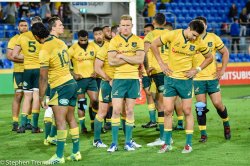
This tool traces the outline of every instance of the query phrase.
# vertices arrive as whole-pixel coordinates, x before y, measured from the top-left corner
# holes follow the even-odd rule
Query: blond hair
[[[131,20],[132,22],[132,17],[129,15],[122,15],[120,19],[121,20]]]

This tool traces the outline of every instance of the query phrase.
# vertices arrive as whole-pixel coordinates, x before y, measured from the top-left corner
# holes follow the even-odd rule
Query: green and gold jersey
[[[114,67],[110,66],[108,62],[108,56],[109,42],[105,42],[103,46],[97,53],[97,54],[96,58],[99,59],[104,62],[103,66],[103,70],[112,80],[114,77]]]
[[[169,30],[162,28],[157,28],[147,34],[144,39],[144,43],[149,43],[151,44],[154,40],[158,38],[162,35],[167,32],[169,32]],[[154,70],[152,70],[151,74],[155,74],[163,72],[162,71],[158,63],[158,62],[154,56],[151,50],[151,49],[148,51],[148,56],[150,56],[149,54],[152,54],[151,62],[150,62],[152,67],[154,67]],[[167,44],[160,47],[159,46],[160,55],[164,63],[167,63],[168,59],[169,49],[168,51],[168,46]]]
[[[82,47],[80,47],[78,43],[73,44],[69,49],[68,52],[72,61],[73,66],[73,70],[75,74],[81,74],[83,78],[87,78],[91,77],[91,74],[94,73],[94,63],[96,55],[97,54],[95,46],[94,45],[92,41],[91,43],[89,43],[85,51]]]
[[[114,52],[120,53],[127,56],[135,56],[137,51],[144,51],[144,47],[143,40],[139,37],[135,35],[131,34],[128,38],[126,38],[121,35],[117,35],[112,39],[111,40],[109,46],[109,50],[107,51],[111,52],[116,51]],[[117,79],[138,79],[139,77],[139,71],[138,69],[139,65],[136,65],[127,63],[116,67],[115,68],[114,78]]]
[[[192,67],[193,56],[198,52],[199,52],[204,55],[208,53],[209,49],[204,41],[199,37],[194,41],[189,41],[185,38],[183,29],[178,29],[176,30],[170,31],[161,36],[160,39],[163,45],[164,45],[169,42],[169,57],[168,64],[169,68],[173,71],[172,75],[170,75],[170,77],[178,79],[188,79],[185,75],[186,71],[190,70]]]
[[[39,61],[39,52],[41,48],[41,44],[37,41],[36,40],[31,31],[27,31],[29,32],[22,33],[18,38],[16,44],[17,45],[21,47],[23,55],[24,55],[24,68],[27,69],[35,69],[40,68]]]
[[[213,56],[213,62],[210,64],[204,69],[195,76],[194,80],[211,80],[215,79],[217,67],[216,66],[216,61],[215,54],[216,56],[216,51],[221,49],[224,47],[224,43],[222,41],[218,36],[213,33],[206,33],[203,39],[209,48]],[[201,64],[204,60],[205,59],[203,55],[199,53],[195,55],[193,59],[193,66],[197,67],[201,65]]]
[[[20,35],[18,34],[17,34],[9,40],[7,48],[11,50],[13,50],[16,44],[17,40]],[[23,72],[24,70],[24,64],[22,63],[18,63],[14,62],[14,72]],[[22,50],[20,54],[23,54]]]
[[[55,37],[51,36],[46,40],[41,49],[39,55],[40,67],[48,67],[48,80],[51,88],[54,88],[59,86],[72,79],[73,79],[72,74],[71,76],[69,65],[70,65],[69,56],[67,52],[68,47],[66,45],[63,41]]]

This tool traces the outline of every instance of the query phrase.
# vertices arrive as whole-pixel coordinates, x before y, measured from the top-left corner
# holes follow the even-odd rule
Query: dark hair
[[[103,31],[106,27],[107,28],[111,27],[107,25],[105,26],[103,26],[102,29]]]
[[[166,19],[165,15],[162,13],[158,13],[154,16],[154,20],[155,20],[157,24],[162,25],[165,23]]]
[[[37,23],[38,22],[42,22],[42,19],[38,16],[36,16],[31,19],[31,24]]]
[[[119,25],[115,25],[111,27],[111,32],[116,33],[118,32]]]
[[[48,30],[44,24],[40,22],[33,24],[31,28],[31,31],[34,36],[36,36],[41,39],[47,38],[49,35],[50,34]]]
[[[78,33],[78,37],[86,37],[87,36],[88,38],[88,32],[84,30],[80,30]]]
[[[199,16],[195,18],[195,20],[199,20],[204,22],[205,24],[206,25],[207,25],[207,21],[205,17],[201,16]]]
[[[174,28],[173,27],[173,24],[170,22],[166,22],[165,26],[170,27]]]
[[[93,33],[98,31],[102,31],[102,28],[100,27],[96,27],[93,29]]]
[[[204,30],[204,24],[199,20],[194,20],[189,23],[190,30],[195,31],[200,34],[202,34]]]
[[[154,30],[154,25],[150,23],[148,24],[147,24],[143,27],[146,28],[151,27],[152,30]]]
[[[55,24],[57,20],[60,20],[60,18],[56,16],[52,17],[48,20],[48,30],[51,31],[52,31],[52,27],[55,27]]]
[[[27,22],[26,23],[28,22],[26,20],[22,20],[22,19],[18,21],[18,25],[23,22]]]

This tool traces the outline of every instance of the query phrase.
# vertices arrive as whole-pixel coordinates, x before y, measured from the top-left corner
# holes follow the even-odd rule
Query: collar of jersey
[[[207,35],[207,31],[206,33],[202,39],[206,39],[205,38]]]
[[[129,37],[125,38],[123,35],[119,34],[127,43],[130,37],[131,38],[133,35],[132,33]]]
[[[158,28],[160,27],[154,29],[163,30],[165,29],[163,28]]]
[[[184,30],[183,28],[182,33],[185,43],[185,44],[189,41],[185,38],[184,34]]]
[[[94,44],[95,42],[97,46],[98,45],[100,47],[102,47],[104,45],[105,41],[104,40],[100,46],[94,39]]]
[[[53,39],[53,36],[50,36],[49,38],[44,41],[45,42],[47,42]]]
[[[50,36],[57,38],[59,38],[57,36],[50,34]]]

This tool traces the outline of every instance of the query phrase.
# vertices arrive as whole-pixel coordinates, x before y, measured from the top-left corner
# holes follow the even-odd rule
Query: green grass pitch
[[[224,139],[222,122],[209,100],[208,105],[210,111],[207,115],[207,122],[208,142],[204,143],[198,143],[199,136],[200,137],[196,120],[196,116],[194,110],[195,125],[193,141],[193,152],[189,154],[180,154],[185,142],[185,135],[184,131],[173,131],[173,135],[174,143],[172,151],[164,154],[157,154],[159,147],[146,147],[146,144],[154,140],[159,137],[159,133],[153,129],[142,129],[141,124],[149,121],[148,113],[146,105],[137,105],[135,108],[136,127],[133,131],[133,139],[144,147],[132,152],[127,152],[123,150],[124,136],[121,130],[119,134],[119,151],[115,153],[110,154],[104,149],[97,149],[92,146],[93,134],[80,135],[80,148],[83,160],[78,162],[66,162],[66,165],[82,166],[97,165],[127,165],[131,166],[136,165],[195,165],[212,165],[216,166],[227,165],[249,165],[250,155],[250,96],[250,85],[247,86],[234,86],[222,87],[223,102],[227,106],[229,114],[232,136],[230,142]],[[0,165],[6,165],[11,161],[15,162],[19,161],[25,161],[29,165],[35,164],[33,160],[41,161],[49,159],[55,152],[55,146],[43,146],[44,134],[31,134],[29,130],[24,134],[17,134],[11,131],[12,118],[11,117],[11,107],[13,95],[0,95]],[[110,145],[111,141],[111,132],[101,135],[103,142]],[[68,138],[64,156],[70,155],[72,146],[70,138]],[[42,109],[39,120],[40,127],[43,127],[43,116],[44,112]],[[89,119],[87,118],[86,123],[89,129]],[[239,98],[243,96],[249,96],[244,98]],[[176,123],[176,115],[175,120]]]

